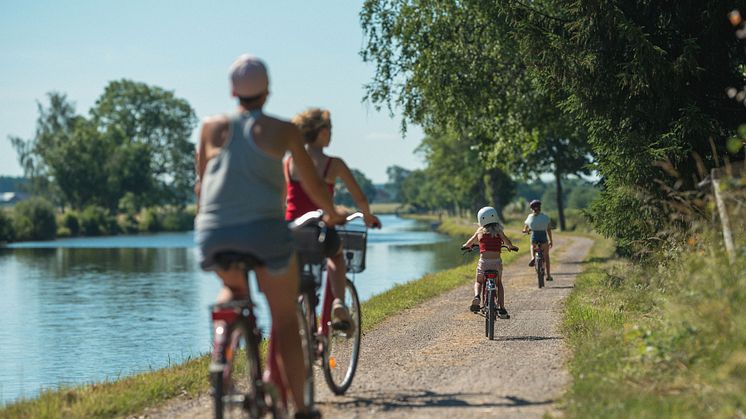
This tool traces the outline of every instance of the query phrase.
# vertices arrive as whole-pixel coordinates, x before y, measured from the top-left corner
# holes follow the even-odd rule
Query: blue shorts
[[[279,273],[284,271],[288,266],[294,250],[288,225],[284,219],[271,219],[259,220],[244,224],[195,231],[195,241],[198,251],[198,258],[201,268],[205,270],[218,270],[214,258],[216,254],[227,251],[251,254],[262,262],[272,272]]]
[[[532,230],[531,233],[531,243],[538,244],[548,243],[548,239],[547,232],[545,231],[536,231]]]

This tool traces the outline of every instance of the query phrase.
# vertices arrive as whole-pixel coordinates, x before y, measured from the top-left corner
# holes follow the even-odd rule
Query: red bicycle
[[[361,338],[361,312],[358,294],[353,280],[346,278],[344,303],[348,308],[352,326],[343,330],[337,330],[332,326],[331,311],[333,296],[329,279],[322,281],[326,265],[326,257],[323,250],[327,229],[322,220],[323,211],[312,211],[293,221],[290,225],[301,268],[300,296],[298,300],[300,325],[305,328],[305,334],[301,332],[306,360],[306,379],[304,389],[304,397],[308,407],[314,404],[313,365],[320,365],[328,386],[333,393],[339,395],[344,394],[351,385],[357,368]],[[336,226],[336,230],[342,240],[348,273],[354,274],[362,272],[365,268],[365,257],[367,241],[367,227],[363,224],[352,223],[342,226]],[[270,346],[270,369],[276,378],[277,365]],[[363,218],[363,214],[358,212],[347,217],[347,223]],[[319,298],[319,292],[322,288],[323,281],[323,298]],[[277,385],[281,390],[285,386]]]

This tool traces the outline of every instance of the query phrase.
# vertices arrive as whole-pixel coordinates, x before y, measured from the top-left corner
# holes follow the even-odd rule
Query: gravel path
[[[458,418],[489,417],[541,417],[545,412],[557,413],[556,400],[561,396],[570,379],[564,365],[569,355],[559,331],[563,299],[570,293],[576,276],[583,268],[581,263],[593,243],[591,239],[572,237],[557,234],[553,253],[553,279],[546,288],[538,290],[533,270],[527,267],[528,255],[505,268],[506,306],[511,316],[509,320],[497,319],[494,342],[484,337],[484,318],[469,312],[473,278],[464,278],[465,285],[389,319],[363,337],[360,362],[352,387],[345,396],[333,396],[327,389],[322,376],[317,375],[317,405],[325,417],[363,418],[438,417]],[[211,409],[209,398],[201,397],[197,399],[177,401],[163,408],[146,413],[147,417],[210,417]]]

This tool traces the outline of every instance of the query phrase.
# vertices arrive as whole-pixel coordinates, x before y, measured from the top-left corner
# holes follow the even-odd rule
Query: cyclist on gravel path
[[[553,242],[550,217],[541,212],[541,201],[537,200],[532,200],[529,205],[532,211],[524,222],[523,233],[531,232],[531,243],[539,245],[543,253],[546,269],[547,281],[553,281],[550,271],[550,261],[549,250],[552,246]],[[534,248],[531,245],[531,260],[529,264],[532,268],[535,264]]]
[[[479,244],[480,252],[480,258],[477,265],[476,272],[476,277],[474,285],[474,291],[475,295],[472,300],[470,307],[470,311],[477,312],[480,308],[481,298],[480,294],[484,280],[485,282],[484,272],[488,270],[494,270],[498,272],[497,282],[498,292],[498,314],[502,317],[506,317],[508,313],[504,306],[504,290],[502,282],[502,271],[501,248],[504,243],[512,250],[518,250],[505,235],[499,222],[497,211],[492,207],[484,207],[477,213],[477,219],[480,226],[471,238],[464,243],[462,247],[466,248],[470,248],[475,242]]]
[[[341,179],[349,191],[359,210],[363,213],[365,224],[370,227],[381,227],[381,222],[377,217],[371,214],[368,201],[347,165],[341,158],[326,155],[323,150],[330,145],[332,127],[329,110],[312,108],[296,115],[292,121],[299,129],[304,139],[306,148],[315,166],[317,173],[326,183],[329,193],[333,196],[336,179]],[[327,269],[334,298],[332,305],[332,321],[336,329],[350,329],[355,327],[350,318],[348,309],[344,303],[346,264],[339,235],[334,229],[328,229],[325,245],[325,254],[327,258]],[[306,193],[305,188],[300,185],[297,179],[302,175],[296,167],[295,160],[292,156],[285,159],[284,170],[287,187],[287,203],[285,219],[291,221],[310,211],[316,210],[318,206]]]
[[[284,190],[282,159],[286,152],[291,152],[305,187],[325,211],[329,225],[344,221],[344,215],[336,212],[328,192],[315,172],[313,164],[305,149],[298,129],[291,123],[265,115],[262,110],[268,96],[268,77],[265,65],[257,57],[242,55],[230,67],[232,95],[238,99],[238,110],[232,114],[209,117],[203,121],[196,158],[198,211],[195,220],[195,240],[198,247],[200,265],[204,270],[215,270],[224,285],[217,298],[218,303],[248,297],[244,271],[237,269],[223,270],[215,264],[214,256],[219,252],[234,251],[252,254],[265,264],[255,267],[258,283],[268,301],[282,368],[296,407],[296,417],[313,417],[318,412],[309,412],[303,400],[304,363],[296,313],[296,299],[298,294],[299,272],[287,224],[284,219],[282,201]]]

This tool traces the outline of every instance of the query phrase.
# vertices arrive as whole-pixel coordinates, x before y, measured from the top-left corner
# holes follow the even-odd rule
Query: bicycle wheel
[[[313,309],[307,295],[301,294],[298,304],[298,313],[299,331],[305,364],[304,399],[306,406],[311,407],[314,405],[315,396],[314,391],[314,372],[313,368],[316,351],[314,343],[314,330],[310,329],[316,325],[309,326],[309,321],[315,318],[311,312]]]
[[[495,292],[494,290],[490,290],[488,294],[487,309],[486,317],[487,325],[487,336],[489,340],[494,340],[494,327],[496,311],[494,294]]]
[[[259,387],[261,382],[261,370],[258,352],[258,338],[248,325],[237,325],[229,331],[229,342],[223,345],[220,355],[222,371],[215,367],[211,367],[211,376],[213,389],[214,415],[216,419],[245,417],[248,413],[251,418],[259,417],[264,405],[263,392]],[[241,356],[242,352],[246,357]]]
[[[537,253],[536,257],[536,261],[535,263],[539,288],[543,288],[545,284],[544,283],[544,267],[543,263],[544,263],[541,253]]]
[[[331,391],[337,395],[344,394],[351,385],[357,367],[361,337],[361,314],[359,300],[355,286],[350,280],[346,278],[345,299],[345,304],[348,308],[353,322],[354,329],[348,332],[338,331],[329,328],[328,344],[324,354],[323,365],[324,376]]]

